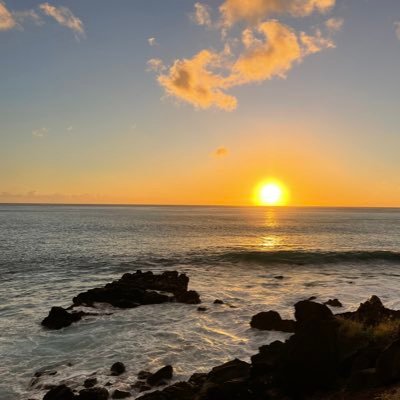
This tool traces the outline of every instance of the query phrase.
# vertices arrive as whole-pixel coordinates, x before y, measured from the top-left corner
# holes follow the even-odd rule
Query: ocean
[[[41,399],[45,391],[29,388],[35,371],[49,367],[56,369],[58,374],[47,378],[47,383],[81,382],[95,371],[101,382],[109,380],[108,369],[114,361],[124,361],[129,373],[119,378],[117,383],[122,388],[135,382],[135,374],[141,370],[154,370],[166,364],[173,364],[176,380],[186,379],[194,372],[204,372],[216,365],[236,357],[246,360],[262,345],[289,336],[278,332],[263,332],[250,329],[250,317],[260,311],[277,310],[284,317],[291,318],[295,301],[315,296],[319,302],[338,297],[344,306],[340,311],[352,310],[373,294],[378,295],[388,307],[400,309],[400,209],[330,208],[307,208],[132,206],[0,205],[0,400]],[[88,289],[102,285],[136,269],[156,271],[175,270],[186,273],[190,278],[190,288],[199,291],[207,312],[199,314],[197,306],[173,303],[145,306],[127,310],[112,310],[113,314],[87,318],[60,331],[43,330],[40,323],[53,305],[69,307],[73,296]],[[215,298],[223,300],[228,305],[218,306],[212,304]]]

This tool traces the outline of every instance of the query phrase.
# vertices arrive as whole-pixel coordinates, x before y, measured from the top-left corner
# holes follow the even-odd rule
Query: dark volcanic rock
[[[79,294],[73,298],[73,304],[69,309],[80,306],[94,307],[95,303],[106,303],[118,308],[124,309],[137,307],[141,305],[159,304],[167,302],[175,301],[188,304],[197,304],[201,303],[199,294],[195,291],[191,290],[187,290],[189,279],[185,274],[179,274],[175,271],[167,271],[161,274],[154,274],[151,272],[144,272],[138,271],[134,274],[126,273],[120,279],[107,284],[103,287],[91,289],[85,292]],[[79,320],[85,315],[94,315],[81,312],[69,313],[64,309],[60,307],[53,307],[48,316],[43,320],[42,324],[52,329],[59,329]]]
[[[80,391],[78,396],[75,398],[78,400],[107,400],[109,396],[109,393],[107,389],[103,388],[90,388],[88,389],[84,389]]]
[[[207,380],[218,384],[240,378],[247,378],[250,373],[250,364],[247,363],[238,359],[234,359],[234,360],[213,368],[207,375]]]
[[[111,367],[110,369],[113,376],[118,376],[122,374],[126,371],[126,369],[125,365],[121,362],[115,362]]]
[[[136,381],[131,387],[140,392],[142,392],[146,391],[151,390],[151,386],[149,386],[146,382],[142,381]]]
[[[148,371],[140,371],[137,376],[138,378],[138,379],[142,380],[146,380],[148,377],[152,375],[152,373]]]
[[[398,381],[400,380],[400,338],[386,348],[379,357],[376,364],[376,368],[378,379],[381,384],[387,384]]]
[[[89,378],[85,380],[83,386],[86,388],[91,388],[97,384],[98,382],[97,378],[93,377],[94,378]]]
[[[276,370],[278,366],[285,348],[285,344],[280,341],[275,341],[271,343],[271,344],[259,347],[259,352],[251,357],[251,376],[259,376],[264,374],[268,374]]]
[[[172,379],[173,373],[173,367],[169,365],[167,365],[156,372],[147,378],[146,382],[151,386],[158,386],[164,384],[166,380],[168,380]]]
[[[213,304],[216,304],[221,305],[225,303],[221,300],[219,299],[215,299],[217,300],[214,300]]]
[[[202,312],[206,312],[207,310],[207,308],[205,307],[199,307],[198,306],[197,311]]]
[[[83,312],[71,313],[67,312],[64,308],[60,307],[52,307],[47,317],[43,319],[44,320],[40,323],[44,326],[49,329],[53,329],[54,330],[63,328],[68,326],[75,322],[80,320],[84,314]]]
[[[123,399],[129,397],[131,397],[131,393],[126,391],[122,391],[117,389],[112,393],[112,396],[110,396],[114,399]]]
[[[339,300],[335,298],[336,299],[330,299],[323,304],[333,307],[340,307],[344,306],[342,304]]]
[[[261,312],[252,317],[250,324],[252,328],[256,328],[262,330],[270,330],[286,332],[294,332],[295,328],[295,321],[289,320],[283,320],[277,311],[269,311],[267,312]]]
[[[75,396],[73,392],[70,388],[65,385],[60,385],[56,387],[51,389],[44,395],[43,400],[70,400],[74,399]]]
[[[303,300],[295,304],[295,318],[297,322],[301,324],[306,322],[313,321],[318,321],[325,320],[333,318],[333,314],[331,310],[325,305],[321,304],[311,301],[307,300]]]
[[[337,315],[347,319],[363,323],[365,325],[369,326],[373,326],[377,325],[382,322],[393,319],[400,319],[400,311],[396,310],[392,310],[385,307],[377,296],[373,296],[365,302],[360,304],[359,308],[354,312],[348,312]]]
[[[157,391],[143,395],[136,400],[194,400],[198,389],[191,384],[187,382],[179,382],[168,387],[161,391]]]
[[[338,334],[338,323],[333,319],[318,320],[314,319],[303,323],[296,330],[295,334],[287,340],[280,363],[279,379],[281,385],[288,392],[295,395],[299,393],[312,392],[318,389],[327,389],[334,383],[337,377],[339,361]]]

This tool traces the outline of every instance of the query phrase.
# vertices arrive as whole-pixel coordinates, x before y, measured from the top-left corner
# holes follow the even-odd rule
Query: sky
[[[277,180],[287,188],[289,206],[400,206],[400,0],[113,0],[68,0],[47,2],[32,0],[0,0],[0,202],[251,205],[255,188],[263,181]]]

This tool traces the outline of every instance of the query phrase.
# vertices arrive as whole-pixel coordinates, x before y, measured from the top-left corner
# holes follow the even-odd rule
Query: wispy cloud
[[[310,15],[315,12],[324,13],[330,10],[335,4],[336,0],[255,0],[251,1],[235,0],[225,0],[220,9],[222,24],[229,27],[240,21],[244,21],[256,25],[264,19],[272,16],[276,17],[280,15],[289,15],[295,17],[304,17]]]
[[[400,21],[394,23],[395,28],[395,32],[398,39],[400,40]]]
[[[213,151],[212,155],[217,158],[221,158],[225,157],[229,154],[229,150],[226,147],[222,146],[223,147],[218,147],[217,149]]]
[[[151,37],[149,38],[148,39],[148,44],[151,46],[156,46],[158,44],[155,37]]]
[[[195,11],[192,18],[197,24],[221,29],[223,50],[219,52],[214,50],[203,49],[190,58],[178,58],[168,67],[159,59],[148,60],[148,69],[158,72],[157,81],[170,97],[192,104],[195,108],[206,109],[213,107],[229,111],[237,109],[238,99],[229,93],[229,89],[246,84],[263,82],[276,78],[285,78],[294,65],[301,62],[308,56],[336,46],[332,35],[341,29],[344,21],[338,18],[330,18],[318,28],[314,28],[311,33],[299,32],[275,19],[270,19],[271,16],[284,15],[303,17],[315,12],[325,14],[335,5],[335,0],[255,0],[251,2],[240,0],[225,0],[219,10],[219,23],[212,24],[209,7],[199,3],[195,3]],[[229,34],[231,26],[238,24],[242,27],[242,23],[246,23],[242,29],[240,40]]]
[[[36,129],[32,131],[32,136],[36,138],[42,138],[46,136],[48,132],[48,129],[44,127],[38,129]]]
[[[83,22],[71,12],[71,10],[66,7],[61,6],[59,7],[54,6],[48,3],[43,3],[39,5],[40,10],[46,15],[53,18],[61,25],[66,27],[70,29],[75,33],[75,37],[78,39],[85,36],[85,32]]]
[[[211,27],[212,25],[211,14],[211,10],[209,6],[208,5],[197,2],[194,6],[194,11],[190,16],[193,21],[198,25],[202,26]]]
[[[7,9],[6,5],[1,0],[0,3],[0,31],[5,31],[10,30],[16,27],[17,27],[17,23],[11,12]]]

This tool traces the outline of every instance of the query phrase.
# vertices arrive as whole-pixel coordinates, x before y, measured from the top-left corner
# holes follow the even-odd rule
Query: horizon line
[[[147,204],[145,203],[57,203],[35,202],[0,202],[0,206],[80,206],[93,207],[97,206],[110,207],[219,207],[242,208],[272,208],[276,209],[283,208],[336,208],[347,209],[351,208],[380,209],[399,209],[400,205],[396,206],[379,206],[357,205],[277,205],[273,206],[259,205],[240,205],[218,204],[174,204],[152,203]]]

